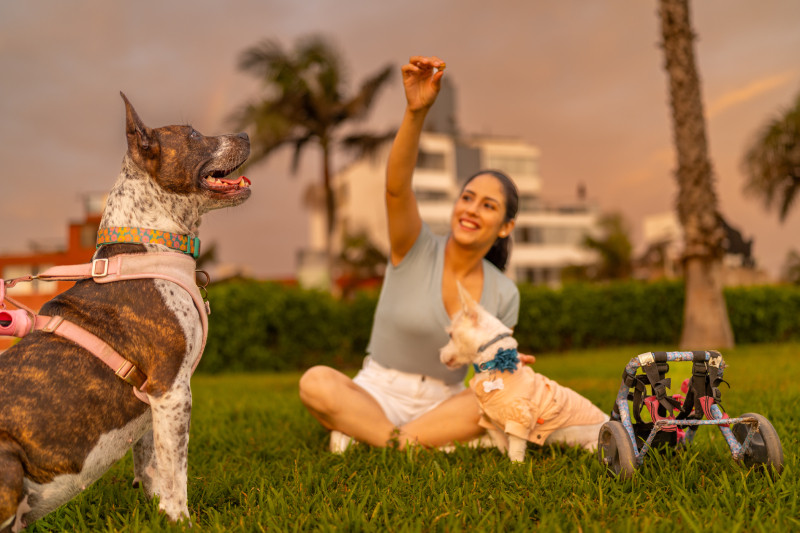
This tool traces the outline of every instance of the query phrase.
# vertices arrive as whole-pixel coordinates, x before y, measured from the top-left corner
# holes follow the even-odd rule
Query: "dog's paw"
[[[166,514],[169,520],[173,522],[184,521],[190,521],[190,517],[188,508],[185,497],[182,502],[172,498],[166,498],[162,496],[159,500],[159,509]]]

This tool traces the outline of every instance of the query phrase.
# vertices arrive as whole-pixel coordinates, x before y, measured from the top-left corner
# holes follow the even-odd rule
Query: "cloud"
[[[742,87],[727,92],[722,95],[709,104],[708,117],[712,118],[736,106],[754,99],[768,92],[786,85],[791,82],[795,82],[800,69],[791,69],[778,74],[755,80]]]

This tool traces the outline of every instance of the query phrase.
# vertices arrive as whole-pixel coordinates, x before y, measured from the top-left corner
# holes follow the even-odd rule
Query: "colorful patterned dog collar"
[[[200,251],[200,241],[198,237],[191,237],[187,235],[176,234],[158,230],[130,227],[109,227],[98,230],[97,248],[105,244],[122,243],[150,243],[163,245],[190,255],[196,259],[199,255]]]

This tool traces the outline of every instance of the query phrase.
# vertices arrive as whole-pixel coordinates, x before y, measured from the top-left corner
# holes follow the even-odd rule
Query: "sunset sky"
[[[382,131],[398,124],[404,107],[398,68],[413,54],[437,55],[447,62],[446,74],[455,85],[459,126],[465,132],[518,136],[540,147],[545,199],[570,200],[581,182],[602,211],[621,211],[629,222],[635,242],[641,242],[642,216],[672,210],[676,193],[671,126],[656,1],[496,0],[490,3],[465,0],[358,1],[354,0],[211,0],[110,2],[103,0],[0,0],[0,162],[4,168],[0,201],[0,253],[24,252],[31,242],[56,246],[66,243],[66,222],[83,217],[82,194],[109,190],[117,175],[125,149],[124,110],[118,91],[124,91],[149,127],[188,122],[208,136],[230,132],[229,115],[259,93],[257,81],[236,69],[241,52],[268,37],[291,47],[299,37],[320,33],[336,45],[350,71],[350,89],[387,64],[395,65],[396,75],[379,98],[365,126]],[[800,89],[800,3],[795,0],[694,0],[692,13],[710,149],[721,210],[728,222],[754,241],[756,262],[775,276],[791,247],[799,250],[800,208],[782,224],[756,200],[744,196],[741,162],[745,149],[763,124],[789,105]],[[306,184],[320,177],[318,152],[310,150],[297,177],[290,175],[287,153],[248,170],[254,189],[250,200],[241,207],[209,214],[199,233],[204,243],[217,242],[220,262],[241,265],[255,276],[282,277],[293,275],[297,250],[307,242],[307,222],[300,196]]]

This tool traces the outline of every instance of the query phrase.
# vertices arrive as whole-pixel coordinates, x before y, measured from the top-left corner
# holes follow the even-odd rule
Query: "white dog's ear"
[[[462,309],[465,316],[476,323],[479,315],[478,308],[478,304],[465,288],[457,280],[457,286]]]

